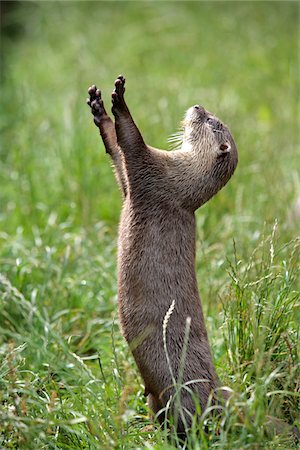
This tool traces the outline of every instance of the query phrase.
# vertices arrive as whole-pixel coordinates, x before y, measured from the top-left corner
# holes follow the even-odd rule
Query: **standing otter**
[[[99,129],[107,152],[111,157],[124,198],[119,231],[118,256],[118,296],[120,321],[123,334],[129,344],[145,385],[145,391],[150,407],[162,423],[165,414],[158,412],[170,405],[171,416],[176,417],[175,425],[178,433],[182,435],[191,424],[192,417],[195,413],[195,398],[203,412],[209,401],[217,402],[216,391],[221,387],[213,363],[198,290],[195,271],[195,211],[212,197],[228,182],[237,165],[237,149],[228,128],[213,115],[197,104],[188,110],[183,123],[183,137],[181,150],[167,152],[147,146],[134,122],[124,99],[125,81],[124,76],[118,76],[112,96],[112,112],[115,118],[114,124],[105,111],[100,91],[93,85],[88,91],[90,97],[87,101],[91,108],[95,123]],[[188,384],[188,388],[181,388],[179,397],[180,414],[178,410],[178,401],[169,402],[176,391],[173,381],[179,378],[182,386]],[[190,323],[188,337],[186,331],[186,324]],[[169,321],[166,328],[166,313]]]

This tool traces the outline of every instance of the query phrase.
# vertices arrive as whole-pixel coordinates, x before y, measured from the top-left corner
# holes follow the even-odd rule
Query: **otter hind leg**
[[[152,417],[154,420],[154,416],[155,416],[160,424],[161,424],[164,422],[165,418],[165,414],[163,411],[159,414],[158,414],[163,408],[163,406],[159,399],[156,398],[153,394],[149,393],[147,399],[148,406],[152,413]]]
[[[174,406],[168,411],[163,410],[164,406],[160,400],[150,393],[147,398],[148,406],[152,413],[152,419],[156,418],[160,425],[164,423],[167,418],[169,423],[170,415],[171,413],[173,417],[172,420],[173,421],[176,415],[176,424],[171,425],[171,429],[176,433],[178,439],[183,442],[187,439],[187,428],[191,425],[190,421],[185,416],[185,420],[182,419],[181,415],[176,414]],[[168,423],[168,429],[170,424]]]

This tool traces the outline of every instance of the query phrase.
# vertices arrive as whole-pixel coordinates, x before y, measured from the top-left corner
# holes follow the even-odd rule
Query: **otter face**
[[[197,152],[203,155],[211,162],[215,159],[219,164],[223,159],[223,164],[230,166],[233,172],[237,164],[237,151],[235,143],[228,128],[219,119],[204,108],[198,105],[195,105],[188,109],[183,122],[184,128],[184,139],[197,148]]]
[[[237,151],[235,143],[228,128],[215,116],[201,106],[195,105],[187,110],[183,123],[183,134],[182,151],[192,153],[193,164],[192,168],[193,174],[190,173],[190,178],[199,180],[195,185],[197,190],[193,197],[194,207],[197,208],[218,192],[228,181],[234,172],[237,165],[238,159]]]

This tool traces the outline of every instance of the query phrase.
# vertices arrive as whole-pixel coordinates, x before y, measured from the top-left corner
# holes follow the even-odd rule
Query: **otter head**
[[[198,207],[218,192],[228,181],[232,175],[237,165],[238,160],[237,149],[232,136],[227,127],[216,117],[201,106],[195,105],[187,110],[183,123],[183,142],[182,149],[193,153],[193,176],[198,178],[199,196],[200,203],[194,206]]]

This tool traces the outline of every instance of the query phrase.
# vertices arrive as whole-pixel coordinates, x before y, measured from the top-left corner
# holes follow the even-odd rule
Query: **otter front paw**
[[[97,127],[99,127],[102,120],[107,117],[107,116],[101,96],[101,91],[94,85],[88,89],[88,93],[90,97],[87,99],[87,103],[90,107],[92,113],[94,117],[94,122]]]
[[[121,75],[116,79],[115,84],[115,88],[113,92],[112,93],[112,105],[113,103],[112,110],[112,111],[115,116],[118,112],[122,112],[127,111],[127,109],[126,104],[124,99],[125,87],[125,78]]]

